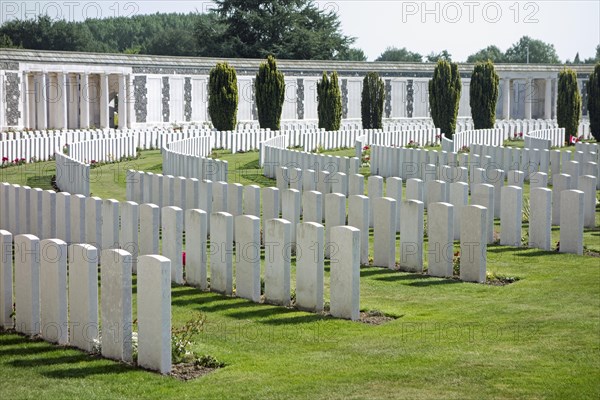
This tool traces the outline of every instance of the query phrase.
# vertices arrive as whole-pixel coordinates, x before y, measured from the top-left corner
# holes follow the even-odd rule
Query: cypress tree
[[[559,74],[558,81],[557,114],[557,122],[560,128],[565,128],[565,142],[572,135],[577,136],[578,129],[581,112],[581,107],[582,101],[577,82],[577,76],[575,71],[565,67]]]
[[[208,88],[209,94],[209,99],[208,110],[212,123],[217,130],[222,131],[234,130],[237,122],[238,97],[237,78],[235,68],[225,63],[217,63],[215,67],[210,71]]]
[[[435,68],[433,77],[429,82],[429,94],[430,112],[435,126],[441,130],[448,138],[452,138],[455,131],[462,85],[457,64],[443,60],[439,60]]]
[[[319,121],[319,128],[323,128],[328,131],[340,130],[342,112],[341,93],[339,85],[337,72],[333,72],[330,79],[328,76],[326,71],[324,71],[322,79],[317,84],[318,115]]]
[[[279,130],[282,111],[285,93],[285,83],[283,73],[277,70],[276,60],[273,56],[269,55],[266,62],[262,63],[256,76],[255,86],[257,110],[260,126],[262,128],[268,128],[272,130]]]
[[[587,87],[587,97],[588,113],[590,121],[590,129],[593,136],[597,142],[600,142],[600,62],[595,65],[594,71],[590,75]]]
[[[499,90],[499,77],[495,71],[494,64],[490,61],[477,63],[474,68],[470,83],[470,106],[475,129],[490,129],[494,127],[495,121],[496,107]]]
[[[384,95],[384,85],[383,81],[376,72],[370,72],[364,77],[361,99],[361,116],[363,129],[380,129],[383,127],[382,122]]]

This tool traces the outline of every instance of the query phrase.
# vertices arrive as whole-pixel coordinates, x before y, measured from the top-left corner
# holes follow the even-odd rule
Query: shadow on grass
[[[172,300],[171,304],[175,306],[185,306],[196,305],[201,306],[213,302],[221,301],[229,298],[213,292],[205,292],[193,287],[184,287],[177,285],[173,285],[171,296]]]
[[[51,189],[52,189],[52,175],[33,175],[35,176],[30,176],[26,178],[27,186],[34,188]]]
[[[93,375],[113,375],[131,372],[136,369],[116,362],[112,362],[108,365],[99,365],[79,366],[71,368],[47,371],[41,372],[42,375],[48,378],[58,379],[71,378],[86,378]]]
[[[21,347],[12,347],[4,348],[0,349],[0,357],[7,356],[16,356],[37,355],[43,353],[53,352],[57,349],[44,342],[41,342],[26,340],[29,346],[25,348]],[[41,344],[38,346],[31,346],[37,343]]]
[[[72,355],[68,355],[57,357],[52,357],[29,359],[16,359],[8,363],[14,367],[36,368],[35,367],[50,365],[67,364],[79,363],[86,361],[90,361],[94,360],[92,357],[86,354],[76,354]],[[53,348],[52,350],[57,350],[57,348]]]

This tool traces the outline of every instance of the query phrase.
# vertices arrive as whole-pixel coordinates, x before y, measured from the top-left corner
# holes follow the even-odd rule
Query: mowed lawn
[[[172,300],[173,326],[181,326],[198,310],[208,316],[204,332],[196,337],[195,351],[209,354],[226,363],[226,367],[194,380],[184,382],[42,342],[34,342],[14,334],[0,334],[0,399],[51,398],[113,399],[118,398],[164,398],[367,399],[371,398],[434,399],[524,398],[529,399],[596,399],[600,397],[600,258],[591,255],[575,256],[532,249],[490,246],[488,250],[488,271],[500,276],[520,278],[517,282],[504,286],[474,284],[366,266],[361,267],[361,310],[378,311],[395,319],[381,325],[370,325],[222,296],[188,287],[173,286]],[[156,172],[162,171],[159,151],[148,151],[135,161],[104,166],[93,170],[92,194],[104,198],[125,199],[125,171],[130,168]],[[230,181],[265,186],[274,182],[261,176],[256,152],[234,155],[222,152],[218,156],[229,161]],[[49,189],[51,176],[55,174],[53,162],[0,170],[0,180]],[[587,249],[600,253],[600,229],[585,230],[584,241]],[[329,300],[329,267],[326,263],[325,296]],[[332,154],[353,156],[354,150],[343,150]],[[553,231],[553,244],[560,238],[556,227]],[[600,208],[596,208],[596,221],[600,227]],[[524,191],[526,198],[530,189],[526,185]]]

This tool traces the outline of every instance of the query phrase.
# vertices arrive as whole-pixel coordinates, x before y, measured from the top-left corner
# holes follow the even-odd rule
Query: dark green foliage
[[[540,40],[534,39],[524,35],[519,41],[511,46],[505,53],[505,62],[512,63],[527,63],[527,55],[529,52],[529,63],[558,64],[560,61],[553,44],[546,43]]]
[[[219,41],[224,52],[221,56],[249,58],[261,58],[272,55],[280,59],[319,59],[324,60],[335,59],[340,54],[347,52],[355,39],[344,35],[341,31],[338,15],[332,7],[322,7],[310,0],[216,0],[216,13],[220,22],[226,27]],[[201,43],[205,38],[197,37]]]
[[[386,49],[375,61],[386,61],[409,62],[422,62],[423,58],[421,54],[407,50],[406,48],[388,47]]]
[[[384,85],[383,81],[376,72],[370,72],[364,77],[361,99],[361,116],[363,129],[382,129],[382,121],[384,97]]]
[[[334,71],[330,79],[325,71],[321,80],[317,84],[318,112],[319,124],[319,128],[323,128],[328,131],[339,130],[341,123],[342,112],[341,93],[339,85],[337,72]]]
[[[588,113],[590,121],[590,129],[593,136],[597,142],[600,142],[600,62],[595,65],[594,71],[590,75],[587,87],[587,99]]]
[[[495,71],[494,64],[490,61],[481,63],[477,63],[474,68],[470,83],[470,101],[471,111],[475,129],[490,129],[494,127],[495,121],[496,106],[498,97],[499,83],[499,77]]]
[[[565,68],[559,73],[558,82],[557,113],[557,122],[560,128],[565,128],[565,142],[571,136],[577,136],[578,129],[581,112],[582,101],[577,82],[577,75],[575,71],[571,69]]]
[[[457,64],[443,60],[439,60],[434,71],[433,77],[429,82],[429,96],[430,112],[435,126],[440,129],[442,133],[451,139],[455,131],[462,86]]]
[[[262,63],[256,76],[255,87],[258,117],[261,128],[269,128],[272,130],[279,130],[282,111],[285,93],[285,83],[283,73],[277,70],[276,59],[272,56],[268,56],[266,62]]]
[[[215,128],[220,131],[234,130],[237,122],[238,94],[236,70],[226,63],[218,63],[210,72],[208,89],[209,97],[208,111],[212,122]]]
[[[467,58],[467,62],[470,63],[490,61],[494,63],[501,63],[505,61],[505,55],[496,45],[491,45],[481,50],[476,53],[471,55]]]

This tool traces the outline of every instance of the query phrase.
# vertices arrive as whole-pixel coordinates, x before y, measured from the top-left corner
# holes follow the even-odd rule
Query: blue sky
[[[575,1],[563,0],[519,1],[510,0],[486,1],[418,1],[376,0],[325,0],[316,2],[321,9],[334,10],[339,16],[344,34],[358,38],[354,46],[363,49],[371,61],[389,46],[405,47],[425,55],[433,51],[438,52],[447,48],[455,61],[464,61],[468,55],[491,44],[497,45],[501,50],[505,50],[522,36],[526,35],[554,44],[561,61],[572,59],[578,51],[582,59],[595,55],[595,48],[600,42],[600,0]],[[79,21],[87,17],[101,17],[122,16],[160,12],[204,12],[215,5],[210,1],[156,1],[152,0],[134,1],[77,1],[73,0],[55,1],[19,1],[1,0],[0,5],[0,18],[1,22],[14,18],[25,18],[44,12],[53,17]]]

